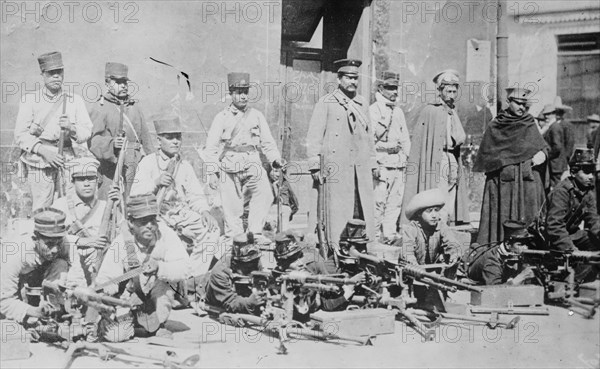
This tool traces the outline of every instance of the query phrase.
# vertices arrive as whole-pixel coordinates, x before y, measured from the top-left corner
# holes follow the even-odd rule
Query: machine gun
[[[108,296],[96,293],[92,290],[80,287],[67,287],[56,282],[42,281],[42,296],[44,303],[44,317],[29,326],[30,331],[36,340],[51,342],[62,341],[75,341],[80,338],[85,338],[87,331],[83,320],[83,308],[87,306],[96,309],[102,316],[109,317],[114,315],[117,307],[125,307],[130,308],[134,306],[129,302]]]
[[[600,266],[600,252],[581,251],[567,252],[556,250],[532,250],[530,249],[521,251],[518,256],[521,262],[532,267],[536,277],[545,289],[545,301],[551,302],[570,307],[576,307],[582,311],[571,309],[586,318],[590,319],[595,315],[596,309],[600,304],[600,299],[594,299],[577,297],[579,288],[578,282],[575,279],[575,267],[588,265],[597,267]]]

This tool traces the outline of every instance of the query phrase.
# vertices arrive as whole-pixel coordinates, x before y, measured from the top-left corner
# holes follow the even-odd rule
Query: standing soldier
[[[465,178],[462,174],[462,165],[460,157],[460,146],[465,142],[466,136],[455,108],[455,101],[458,95],[459,79],[458,72],[454,70],[446,70],[437,74],[433,79],[439,94],[439,98],[435,103],[427,105],[421,112],[416,124],[412,139],[412,143],[410,156],[411,160],[407,165],[407,177],[404,201],[409,201],[418,193],[434,188],[440,188],[448,193],[448,198],[442,212],[442,220],[458,223],[469,222],[468,205],[468,197]]]
[[[374,207],[373,196],[373,177],[379,178],[373,138],[369,121],[367,101],[357,93],[359,67],[363,63],[359,60],[344,59],[336,61],[338,88],[333,92],[322,97],[315,106],[307,134],[307,151],[310,171],[316,188],[322,176],[326,178],[326,197],[324,201],[329,236],[332,243],[337,244],[348,219],[358,218],[366,221],[366,228],[370,239],[374,239],[375,229],[373,222]],[[308,224],[316,224],[316,211],[311,211],[311,217]],[[325,167],[321,169],[321,161]]]
[[[107,62],[105,68],[105,81],[108,91],[95,105],[91,113],[91,117],[93,124],[92,136],[88,143],[90,150],[100,162],[99,172],[102,178],[99,188],[99,198],[105,200],[113,179],[119,153],[124,141],[124,137],[128,138],[127,148],[122,174],[125,181],[124,195],[127,199],[134,178],[137,165],[143,156],[155,151],[144,117],[136,100],[131,99],[128,90],[128,67],[120,63]]]
[[[39,56],[38,60],[45,86],[33,93],[28,93],[23,96],[20,106],[15,127],[15,140],[23,152],[21,159],[32,194],[32,207],[34,211],[39,208],[50,206],[53,202],[59,170],[64,167],[65,162],[74,157],[72,142],[83,143],[91,136],[92,124],[83,100],[80,96],[63,90],[64,68],[61,52],[51,52]],[[59,143],[62,132],[66,133],[63,146],[64,154],[59,153]]]
[[[275,169],[282,168],[282,159],[263,114],[254,108],[248,107],[249,73],[228,73],[229,90],[233,103],[216,116],[209,130],[206,143],[205,156],[207,165],[206,169],[210,176],[210,182],[215,184],[217,176],[221,176],[220,191],[225,223],[225,234],[229,240],[235,235],[244,233],[242,218],[244,211],[244,204],[249,201],[248,230],[260,240],[265,221],[273,201],[272,189],[260,157],[260,149]]]
[[[410,138],[403,111],[395,104],[398,94],[399,74],[392,72],[386,71],[376,93],[376,102],[371,105],[369,109],[372,128],[375,138],[375,145],[377,160],[379,167],[379,177],[374,179],[375,211],[375,225],[378,238],[383,238],[384,242],[393,241],[397,236],[396,232],[397,222],[400,215],[404,190],[404,170],[407,158],[410,152]]]

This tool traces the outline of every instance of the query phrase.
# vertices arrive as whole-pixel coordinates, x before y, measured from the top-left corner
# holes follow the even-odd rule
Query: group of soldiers
[[[44,303],[34,307],[22,299],[44,280],[86,287],[125,299],[137,295],[150,307],[128,313],[135,326],[150,334],[169,335],[163,327],[174,305],[185,302],[185,280],[205,280],[201,288],[206,304],[224,311],[259,314],[267,299],[265,291],[239,288],[237,280],[261,269],[262,250],[273,252],[280,273],[297,270],[319,275],[348,273],[351,280],[336,292],[305,294],[296,304],[295,316],[318,310],[344,310],[366,275],[347,266],[379,249],[415,264],[463,265],[463,274],[480,284],[524,283],[531,275],[507,263],[508,256],[531,244],[534,230],[544,239],[544,248],[595,250],[600,249],[600,222],[594,189],[597,151],[576,149],[568,162],[568,175],[561,181],[554,176],[553,189],[547,194],[543,184],[543,164],[553,155],[528,111],[530,91],[520,88],[508,89],[508,106],[487,126],[474,169],[485,173],[486,178],[478,243],[467,250],[450,225],[469,223],[467,184],[460,155],[466,136],[455,107],[460,81],[456,70],[443,70],[433,78],[439,97],[421,111],[411,136],[403,112],[397,105],[399,74],[387,71],[378,82],[373,105],[357,93],[361,60],[347,59],[336,61],[338,88],[317,101],[306,138],[309,168],[313,181],[313,201],[324,211],[310,210],[307,235],[289,229],[276,234],[273,242],[262,233],[275,196],[261,154],[269,166],[285,175],[286,167],[263,113],[247,105],[251,79],[248,73],[231,73],[227,75],[231,104],[216,116],[209,130],[203,156],[210,186],[219,189],[224,223],[222,230],[212,214],[203,183],[198,179],[190,162],[181,157],[182,127],[179,117],[165,116],[153,121],[159,150],[154,144],[139,106],[128,94],[128,66],[110,62],[104,68],[107,91],[88,113],[81,97],[63,91],[64,68],[61,54],[53,51],[38,58],[45,85],[40,92],[24,95],[16,122],[15,138],[22,151],[21,160],[33,196],[32,228],[13,240],[3,240],[3,252],[10,256],[2,269],[0,308],[1,317],[24,322],[44,316]],[[110,324],[99,324],[102,318],[90,307],[85,317],[90,329],[89,339],[109,338]],[[77,156],[74,148],[85,143],[91,154]],[[326,238],[315,242],[313,232],[321,226]],[[581,279],[596,279],[597,271],[588,271]],[[119,278],[138,269],[140,273],[124,281]],[[543,227],[529,228],[541,218]]]

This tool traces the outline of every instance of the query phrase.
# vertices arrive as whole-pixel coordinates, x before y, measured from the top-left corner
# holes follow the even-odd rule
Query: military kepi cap
[[[128,74],[128,66],[124,64],[120,63],[112,62],[107,62],[105,66],[105,78],[111,78],[117,80],[125,80],[129,81]]]
[[[175,116],[171,117],[165,117],[154,121],[154,126],[157,134],[172,133],[182,133],[182,128],[181,123],[179,117]]]
[[[47,237],[62,237],[66,235],[66,214],[63,212],[57,209],[49,207],[45,207],[35,210],[33,214],[34,224],[34,230],[40,234]]]
[[[298,243],[302,240],[302,236],[292,230],[287,231],[278,233],[275,236],[275,258],[279,260],[286,260],[300,252],[302,250],[302,246]]]
[[[433,78],[433,82],[439,87],[443,85],[459,85],[459,74],[457,70],[451,69],[447,69],[437,73]]]
[[[368,243],[369,240],[366,233],[366,221],[359,219],[352,219],[348,221],[340,237],[340,242],[347,242],[364,244]]]
[[[51,52],[43,54],[38,57],[38,61],[41,71],[44,72],[60,69],[64,69],[61,52]]]
[[[399,77],[400,79],[399,73],[398,73],[391,71],[384,71],[382,75],[382,85],[385,86],[393,86],[398,87],[399,85]]]
[[[527,101],[530,99],[532,92],[531,90],[524,88],[516,87],[506,88],[507,95],[507,99],[511,99],[523,101]]]
[[[229,89],[245,88],[249,88],[250,86],[250,82],[249,84],[250,77],[249,73],[239,72],[232,72],[227,75]]]
[[[100,164],[99,161],[92,157],[80,157],[74,159],[66,164],[66,166],[72,178],[81,177],[86,177],[97,176],[98,172],[98,168]]]
[[[527,231],[527,225],[523,222],[515,220],[507,220],[502,224],[504,233],[504,241],[513,241],[511,242],[520,241],[527,241],[532,239],[534,237]]]
[[[136,219],[143,218],[149,216],[157,216],[159,213],[156,196],[153,194],[144,194],[130,197],[127,203],[127,213],[128,217]]]
[[[336,67],[338,75],[340,73],[353,76],[358,76],[359,72],[359,68],[362,64],[362,60],[352,59],[342,59],[340,60],[334,61],[334,66]]]
[[[569,161],[569,165],[572,167],[577,166],[579,167],[584,166],[595,166],[596,162],[595,161],[593,149],[576,148],[574,152]]]
[[[257,259],[261,257],[261,252],[259,248],[255,243],[254,235],[250,232],[236,235],[233,239],[232,252],[232,256],[233,260],[241,262],[249,262]]]
[[[406,206],[405,213],[407,219],[412,220],[419,212],[428,208],[437,206],[442,208],[446,202],[446,194],[441,190],[436,188],[420,192],[412,198]]]

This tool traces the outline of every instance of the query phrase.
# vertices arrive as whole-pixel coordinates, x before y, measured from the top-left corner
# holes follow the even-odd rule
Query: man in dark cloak
[[[544,188],[542,180],[542,165],[547,159],[548,147],[536,126],[533,116],[528,113],[530,90],[519,88],[508,88],[507,93],[508,108],[500,112],[485,131],[474,166],[475,172],[485,172],[486,178],[483,197],[479,231],[477,242],[482,245],[503,240],[503,222],[510,219],[524,222],[529,225],[538,214],[544,202]]]

